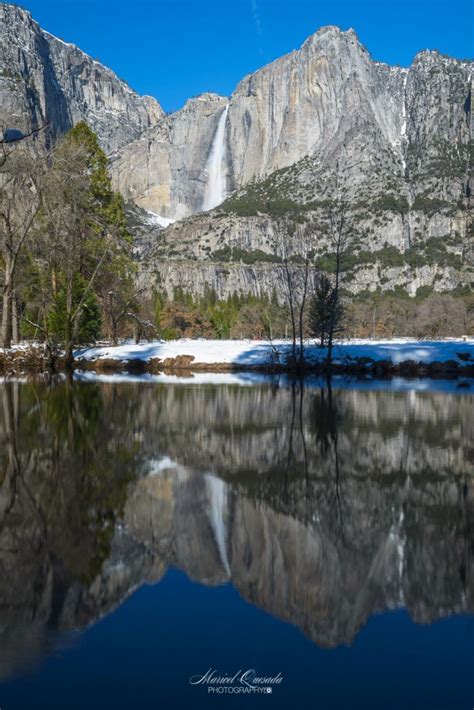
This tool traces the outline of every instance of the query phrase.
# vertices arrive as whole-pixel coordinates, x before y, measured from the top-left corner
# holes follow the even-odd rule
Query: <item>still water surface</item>
[[[282,707],[347,708],[470,708],[473,704],[474,617],[473,564],[474,397],[468,388],[451,392],[378,391],[365,388],[264,382],[247,385],[64,382],[54,385],[8,383],[0,386],[0,705],[3,710],[26,708]],[[190,684],[211,669],[220,677],[255,669],[258,676],[282,681],[262,683],[273,692],[210,692],[207,683]],[[236,680],[232,687],[248,687]]]

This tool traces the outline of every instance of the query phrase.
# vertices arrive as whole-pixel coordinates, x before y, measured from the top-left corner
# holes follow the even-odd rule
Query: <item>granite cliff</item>
[[[86,121],[97,134],[105,151],[110,152],[128,143],[158,121],[163,116],[163,111],[155,98],[138,96],[128,85],[109,69],[83,52],[73,44],[69,44],[43,30],[32,18],[30,13],[14,5],[0,4],[0,128],[12,127],[25,131],[47,124],[49,128],[40,135],[47,143],[61,135],[78,122]]]
[[[331,248],[328,232],[328,211],[342,193],[347,204],[351,257],[345,280],[352,292],[401,289],[414,296],[420,287],[443,291],[472,286],[474,279],[474,246],[471,213],[471,106],[472,64],[444,57],[437,52],[421,51],[408,70],[373,62],[352,31],[344,32],[331,26],[316,33],[298,50],[243,80],[228,101],[222,178],[228,198],[211,212],[203,211],[202,197],[207,172],[193,168],[201,184],[201,213],[179,221],[162,233],[148,226],[140,239],[144,279],[169,291],[176,285],[201,294],[208,285],[224,298],[234,291],[267,293],[284,279],[281,263],[284,249],[297,261],[308,242],[321,269]],[[116,184],[127,198],[150,210],[176,218],[174,200],[153,202],[143,198],[157,191],[151,179],[145,192],[135,191],[126,176],[138,174],[132,165],[137,143],[129,144],[113,158],[112,169]],[[211,148],[205,153],[192,153],[202,167]],[[187,209],[195,213],[197,191]],[[214,97],[218,113],[224,110]],[[187,211],[180,205],[180,218]]]

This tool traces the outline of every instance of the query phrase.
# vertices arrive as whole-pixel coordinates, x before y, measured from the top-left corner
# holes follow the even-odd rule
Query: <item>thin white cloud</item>
[[[252,14],[256,30],[257,35],[260,40],[263,38],[263,33],[261,20],[258,5],[257,0],[251,0]],[[263,55],[263,49],[260,43],[259,46],[259,53]]]

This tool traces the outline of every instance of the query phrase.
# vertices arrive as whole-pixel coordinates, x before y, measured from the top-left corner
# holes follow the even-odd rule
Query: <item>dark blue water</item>
[[[94,707],[209,707],[213,705],[260,707],[264,703],[282,709],[292,702],[300,706],[327,709],[352,707],[375,708],[462,709],[467,707],[473,692],[474,619],[463,615],[426,625],[416,625],[403,610],[373,616],[351,646],[328,650],[320,649],[293,626],[279,621],[244,601],[230,585],[210,589],[192,582],[181,572],[170,570],[161,583],[141,588],[116,611],[86,631],[70,639],[70,643],[25,676],[3,684],[0,691],[2,708],[61,707],[75,708]],[[205,687],[190,685],[189,678],[210,668],[232,674],[241,669],[254,668],[263,674],[275,675],[279,671],[284,678],[271,695],[209,695]]]
[[[0,709],[251,707],[345,709],[457,709],[473,707],[474,631],[472,569],[472,396],[351,391],[313,392],[268,387],[189,387],[75,384],[72,388],[12,387],[3,390],[2,451],[0,462]],[[229,676],[254,668],[259,676],[282,676],[269,693],[210,693],[208,684],[192,685],[189,679],[209,671]]]

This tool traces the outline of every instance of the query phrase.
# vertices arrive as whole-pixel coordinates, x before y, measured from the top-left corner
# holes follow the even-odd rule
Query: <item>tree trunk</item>
[[[11,348],[12,330],[12,296],[10,287],[7,285],[4,290],[3,297],[2,325],[1,332],[1,346],[6,349]]]
[[[118,331],[118,325],[115,319],[112,319],[111,324],[111,338],[110,338],[113,345],[116,346],[118,345],[118,339],[117,335]]]
[[[67,369],[72,369],[73,365],[74,358],[73,351],[74,333],[74,329],[70,314],[68,314],[66,319],[65,340],[65,365]]]
[[[296,363],[296,322],[294,310],[293,295],[293,284],[289,268],[288,262],[285,260],[285,268],[287,281],[288,297],[288,302],[290,311],[292,330],[292,351],[293,367]]]
[[[340,241],[341,237],[339,234],[336,250],[336,263],[335,282],[331,307],[328,334],[327,368],[330,369],[332,365],[333,340],[336,323],[336,316],[339,303],[339,286],[341,262],[341,245]]]
[[[75,327],[73,311],[73,274],[71,270],[69,270],[67,283],[66,302],[66,313],[65,336],[65,363],[66,369],[72,369],[74,359],[73,354],[74,331]],[[76,312],[76,323],[80,315]]]
[[[134,321],[133,332],[134,330],[134,340],[137,345],[139,344],[140,340],[140,329],[139,325],[137,321]]]
[[[304,284],[299,316],[299,330],[300,348],[300,352],[299,367],[302,368],[304,364],[304,343],[303,324],[305,304],[307,295],[308,280],[309,272],[309,263],[308,258],[306,259],[305,268]]]
[[[66,369],[72,369],[74,360],[73,349],[73,344],[71,340],[67,340],[69,341],[66,343],[65,354],[65,363]]]
[[[16,294],[13,294],[11,303],[12,305],[12,340],[13,344],[18,344],[20,341],[20,330],[19,326],[18,305]]]
[[[11,257],[8,251],[4,251],[3,256],[5,267],[4,275],[3,296],[2,327],[1,325],[1,347],[6,348],[11,348],[12,330],[12,309],[13,287],[13,265]]]
[[[328,336],[327,362],[328,369],[332,366],[332,358],[333,344],[334,324],[332,318],[331,321]]]

